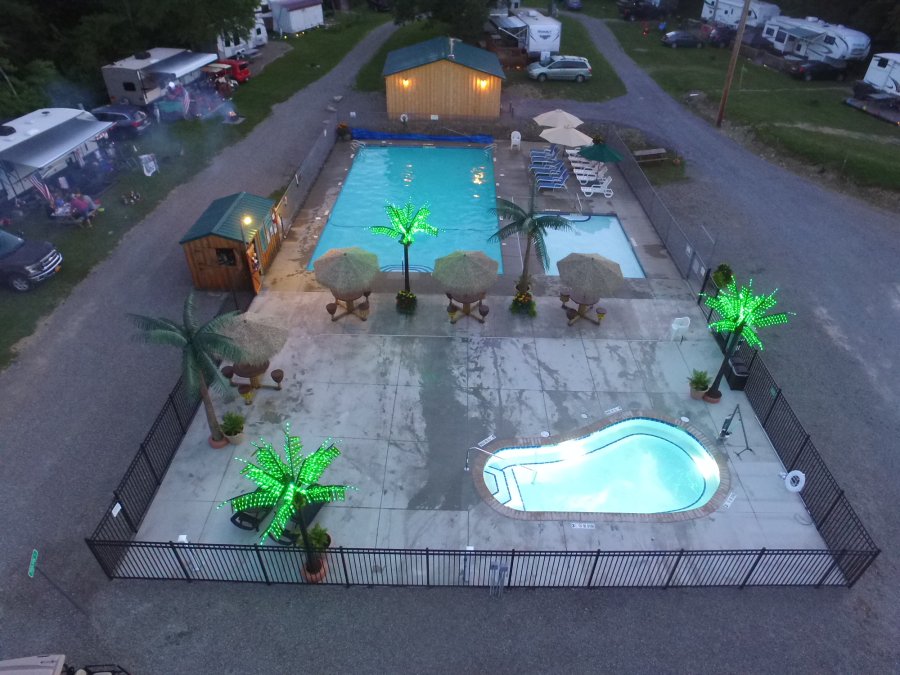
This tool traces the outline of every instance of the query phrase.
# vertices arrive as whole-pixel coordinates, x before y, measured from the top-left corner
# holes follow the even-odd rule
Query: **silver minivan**
[[[527,68],[527,74],[531,78],[542,82],[548,80],[573,80],[577,82],[582,82],[592,77],[592,70],[590,64],[586,58],[575,56],[560,55],[551,57],[548,61],[531,63]]]

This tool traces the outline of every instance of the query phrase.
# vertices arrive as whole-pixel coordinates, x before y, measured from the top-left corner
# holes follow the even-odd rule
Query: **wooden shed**
[[[183,247],[195,288],[205,290],[251,290],[255,293],[261,289],[261,276],[270,266],[281,244],[281,235],[275,221],[275,204],[272,200],[243,192],[214,200],[180,241]]]
[[[470,46],[454,38],[440,37],[388,53],[383,71],[386,89],[387,111],[390,118],[397,119],[405,114],[411,117],[427,117],[432,115],[474,118],[498,118],[500,114],[501,87],[505,77],[499,59],[494,53]]]

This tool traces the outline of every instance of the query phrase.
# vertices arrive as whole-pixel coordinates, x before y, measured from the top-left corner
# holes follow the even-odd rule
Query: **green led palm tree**
[[[497,206],[489,210],[502,219],[510,219],[509,223],[501,228],[489,238],[489,241],[501,241],[517,234],[525,236],[527,241],[522,274],[515,288],[521,293],[526,293],[530,285],[529,266],[531,251],[533,247],[545,272],[549,270],[550,262],[546,247],[545,236],[549,230],[571,230],[570,222],[559,215],[541,215],[534,212],[535,191],[532,187],[529,207],[527,211],[513,202],[501,198],[497,198]]]
[[[719,387],[722,379],[728,368],[730,359],[736,350],[741,338],[745,339],[750,346],[763,350],[763,345],[756,332],[759,328],[788,323],[789,313],[766,314],[766,312],[777,304],[775,297],[777,289],[767,295],[754,295],[752,287],[752,280],[738,290],[736,279],[732,276],[726,287],[715,298],[705,294],[706,305],[718,313],[722,319],[710,324],[710,329],[723,333],[727,332],[731,333],[722,364],[712,384],[707,392],[708,398],[717,399],[721,397]]]
[[[409,201],[402,207],[398,207],[392,204],[386,204],[385,210],[391,223],[391,226],[373,226],[369,228],[371,232],[393,238],[397,238],[404,248],[404,270],[405,292],[410,294],[409,265],[409,247],[414,241],[414,235],[419,232],[433,236],[438,236],[439,230],[427,222],[430,212],[427,204],[417,208]]]
[[[182,324],[165,319],[128,314],[141,331],[136,338],[147,343],[173,346],[182,350],[182,372],[187,391],[193,394],[200,393],[213,442],[220,443],[224,438],[211,398],[210,389],[218,390],[231,397],[232,389],[217,367],[217,359],[225,359],[235,362],[247,361],[248,351],[229,337],[218,332],[237,316],[240,312],[231,312],[217,316],[203,325],[198,325],[194,313],[193,291],[184,302]]]
[[[284,459],[267,440],[255,445],[258,465],[237,458],[246,465],[240,473],[258,486],[256,491],[232,498],[221,504],[230,503],[236,512],[262,508],[275,509],[274,517],[262,535],[261,541],[270,535],[276,540],[281,536],[288,522],[293,519],[298,524],[307,558],[306,569],[313,574],[321,570],[321,562],[310,540],[302,510],[307,504],[344,501],[347,489],[354,489],[346,485],[322,485],[317,482],[328,467],[341,453],[330,438],[325,440],[318,449],[306,457],[302,456],[303,447],[299,437],[290,434],[290,423],[284,425]]]

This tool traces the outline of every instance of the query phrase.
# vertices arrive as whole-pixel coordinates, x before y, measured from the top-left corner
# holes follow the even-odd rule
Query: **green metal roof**
[[[468,45],[455,38],[439,37],[427,41],[392,51],[387,55],[382,75],[386,76],[442,60],[450,60],[469,68],[506,80],[498,57],[494,53]]]
[[[182,244],[208,236],[213,235],[239,242],[247,242],[251,240],[260,227],[270,221],[275,201],[252,194],[241,192],[214,200],[179,242]],[[251,225],[244,225],[242,221],[246,215],[252,218]]]

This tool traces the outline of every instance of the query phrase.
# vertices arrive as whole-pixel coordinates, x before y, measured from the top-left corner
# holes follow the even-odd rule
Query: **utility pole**
[[[751,0],[744,0],[744,4],[737,32],[735,38],[725,83],[716,121],[716,126],[721,127],[725,112],[729,93],[735,70],[746,25]]]

